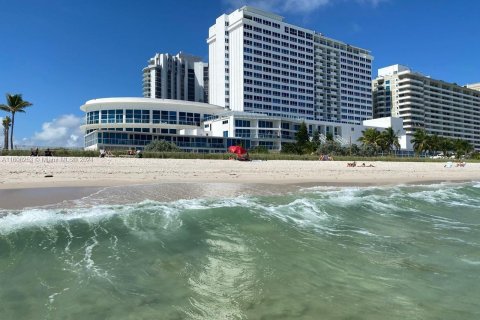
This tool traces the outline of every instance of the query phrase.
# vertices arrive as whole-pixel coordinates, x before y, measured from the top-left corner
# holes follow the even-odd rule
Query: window
[[[128,109],[130,110],[126,110],[126,123],[149,123],[150,121],[150,111],[148,110],[134,110]]]
[[[88,112],[87,115],[87,124],[95,124],[99,123],[99,111],[94,111],[92,112]]]
[[[179,124],[190,125],[200,126],[200,114],[196,113],[179,112],[179,120],[178,122]]]
[[[117,110],[103,110],[101,114],[101,123],[122,123],[123,121],[123,110],[119,109]],[[97,112],[97,123],[98,121],[98,110]]]
[[[251,124],[249,120],[242,120],[236,119],[235,122],[235,126],[238,127],[251,127]]]
[[[272,121],[260,120],[258,122],[258,127],[263,128],[273,128],[273,123]]]

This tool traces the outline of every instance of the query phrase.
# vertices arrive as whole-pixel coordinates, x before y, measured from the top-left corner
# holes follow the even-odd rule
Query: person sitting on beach
[[[45,149],[44,156],[53,156],[52,152],[48,147],[46,151]]]
[[[114,157],[114,156],[110,150],[107,150],[106,152],[106,156],[109,157]]]
[[[127,155],[132,156],[136,155],[135,154],[133,149],[129,149],[127,152]]]
[[[455,165],[458,167],[465,167],[466,163],[463,161],[464,162],[460,162]]]
[[[365,163],[362,163],[361,167],[366,167]]]
[[[101,158],[104,158],[106,155],[106,153],[104,149],[102,149],[101,148],[100,153],[99,157]]]
[[[356,167],[356,162],[355,161],[351,163],[347,163],[347,167]]]
[[[31,156],[38,156],[38,151],[39,153],[38,148],[35,150],[34,151],[32,147],[31,149]]]

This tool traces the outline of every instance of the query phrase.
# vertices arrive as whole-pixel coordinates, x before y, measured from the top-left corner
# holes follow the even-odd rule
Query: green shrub
[[[180,148],[175,145],[174,143],[165,141],[166,140],[155,140],[146,145],[143,151],[148,152],[182,152]]]

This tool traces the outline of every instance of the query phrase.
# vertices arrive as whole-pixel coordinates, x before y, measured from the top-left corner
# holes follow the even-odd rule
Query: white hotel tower
[[[453,83],[448,83],[441,80],[436,80],[401,65],[393,65],[378,70],[378,76],[373,82],[372,87],[374,98],[374,109],[375,117],[398,117],[403,119],[403,124],[407,134],[411,135],[417,129],[424,129],[427,133],[450,138],[467,140],[474,146],[476,150],[480,150],[480,92],[474,89],[477,85],[472,85],[463,87]]]
[[[266,115],[291,118],[360,124],[365,120],[372,118],[371,71],[372,56],[369,51],[328,38],[317,32],[286,23],[281,16],[245,6],[228,15],[221,15],[209,31],[209,103],[222,106],[232,110],[268,114]]]

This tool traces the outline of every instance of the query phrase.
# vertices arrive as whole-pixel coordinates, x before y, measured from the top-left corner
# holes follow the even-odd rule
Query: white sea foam
[[[443,186],[445,187],[439,188],[419,191],[408,194],[409,197],[413,198],[418,200],[425,201],[432,204],[437,204],[441,203],[448,206],[459,207],[465,206],[466,207],[478,207],[480,203],[478,198],[472,198],[465,194],[462,194],[461,191],[462,187],[455,186],[451,186],[447,187]]]
[[[479,266],[480,266],[480,261],[474,261],[467,259],[462,259],[460,260],[470,265]]]
[[[10,213],[4,216],[0,217],[0,234],[8,234],[22,229],[35,227],[36,228],[48,228],[60,223],[76,220],[82,220],[92,224],[94,224],[110,216],[117,214],[115,207],[95,207],[93,208],[78,208],[66,211],[55,209],[29,209],[16,213]]]
[[[55,297],[69,290],[69,288],[64,288],[62,291],[58,292],[52,294],[48,297],[50,305],[51,304],[53,304],[55,300]]]

